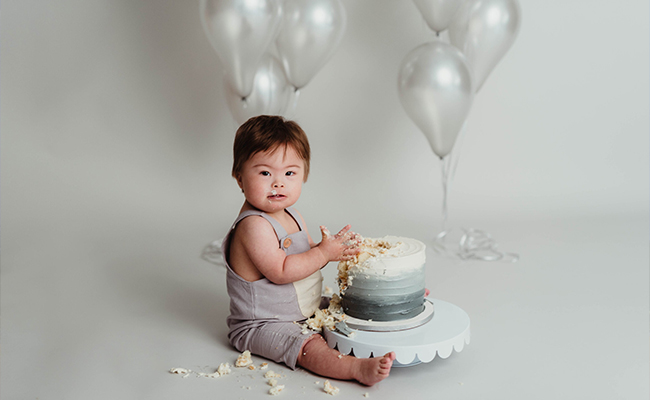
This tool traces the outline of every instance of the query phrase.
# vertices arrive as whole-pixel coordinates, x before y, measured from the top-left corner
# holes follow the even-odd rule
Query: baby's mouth
[[[286,196],[282,194],[272,194],[266,197],[272,200],[279,200],[285,198]]]

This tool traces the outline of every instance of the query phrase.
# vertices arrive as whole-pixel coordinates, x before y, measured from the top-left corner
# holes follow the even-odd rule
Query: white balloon
[[[328,61],[335,52],[342,38],[346,24],[346,15],[344,7],[339,0],[285,0],[283,7],[283,14],[281,27],[276,40],[277,49],[284,65],[287,76],[296,89],[304,87]]]
[[[201,0],[200,8],[202,25],[206,34],[217,53],[231,85],[242,99],[251,93],[255,74],[261,58],[273,41],[277,33],[281,19],[281,3],[276,0]]]
[[[226,95],[229,108],[235,120],[238,124],[242,124],[252,116],[263,115],[283,115],[286,111],[291,99],[293,88],[287,79],[280,61],[275,57],[269,54],[265,54],[262,59],[259,67],[255,76],[252,92],[243,100],[236,90],[230,85],[226,78]]]
[[[425,20],[430,29],[437,33],[438,33],[447,29],[453,17],[463,2],[463,0],[413,0],[418,9]]]
[[[473,72],[476,89],[478,91],[494,68],[509,49],[516,38],[520,27],[521,11],[518,0],[467,0],[453,19],[449,27],[449,34],[450,42],[457,47],[464,53]]]
[[[455,46],[439,41],[435,41],[418,46],[406,56],[401,65],[398,80],[398,85],[400,100],[406,112],[424,134],[435,154],[442,158],[448,155],[451,151],[462,126],[468,116],[474,97],[471,72],[462,53]]]

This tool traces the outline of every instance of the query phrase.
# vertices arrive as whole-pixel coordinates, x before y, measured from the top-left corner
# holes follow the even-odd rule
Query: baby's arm
[[[349,259],[358,253],[357,242],[352,239],[353,233],[349,232],[350,226],[346,226],[337,235],[329,235],[323,227],[321,227],[323,238],[321,242],[306,252],[287,256],[278,246],[277,238],[271,225],[265,220],[261,218],[246,218],[238,224],[237,229],[242,238],[241,242],[249,259],[259,272],[272,282],[279,284],[294,282],[309,276],[329,262]]]

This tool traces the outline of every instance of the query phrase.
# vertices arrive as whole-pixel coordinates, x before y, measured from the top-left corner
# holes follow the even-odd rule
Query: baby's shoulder
[[[236,235],[242,238],[248,238],[265,237],[270,235],[275,236],[275,232],[270,222],[260,215],[251,215],[244,218],[238,222],[235,228]]]
[[[253,214],[246,216],[239,221],[236,226],[237,228],[246,227],[250,227],[261,228],[265,226],[272,227],[271,223],[265,219],[262,215]]]

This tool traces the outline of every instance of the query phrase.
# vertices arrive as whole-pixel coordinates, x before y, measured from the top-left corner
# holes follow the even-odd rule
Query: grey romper
[[[222,248],[227,269],[227,288],[230,299],[230,314],[227,320],[229,331],[228,337],[231,344],[239,351],[249,350],[254,354],[279,362],[283,362],[292,369],[296,368],[297,358],[305,340],[315,333],[311,331],[307,334],[302,334],[302,328],[293,321],[300,322],[312,316],[321,306],[326,307],[327,299],[321,299],[322,277],[320,270],[298,282],[283,284],[276,284],[264,278],[251,282],[245,280],[233,271],[228,262],[228,258],[231,235],[238,222],[249,216],[262,216],[272,225],[279,240],[279,247],[283,249],[287,255],[298,254],[310,249],[308,236],[302,225],[300,216],[290,207],[284,211],[289,213],[298,225],[299,231],[289,235],[279,222],[263,212],[254,210],[244,211],[237,218],[223,241]]]

